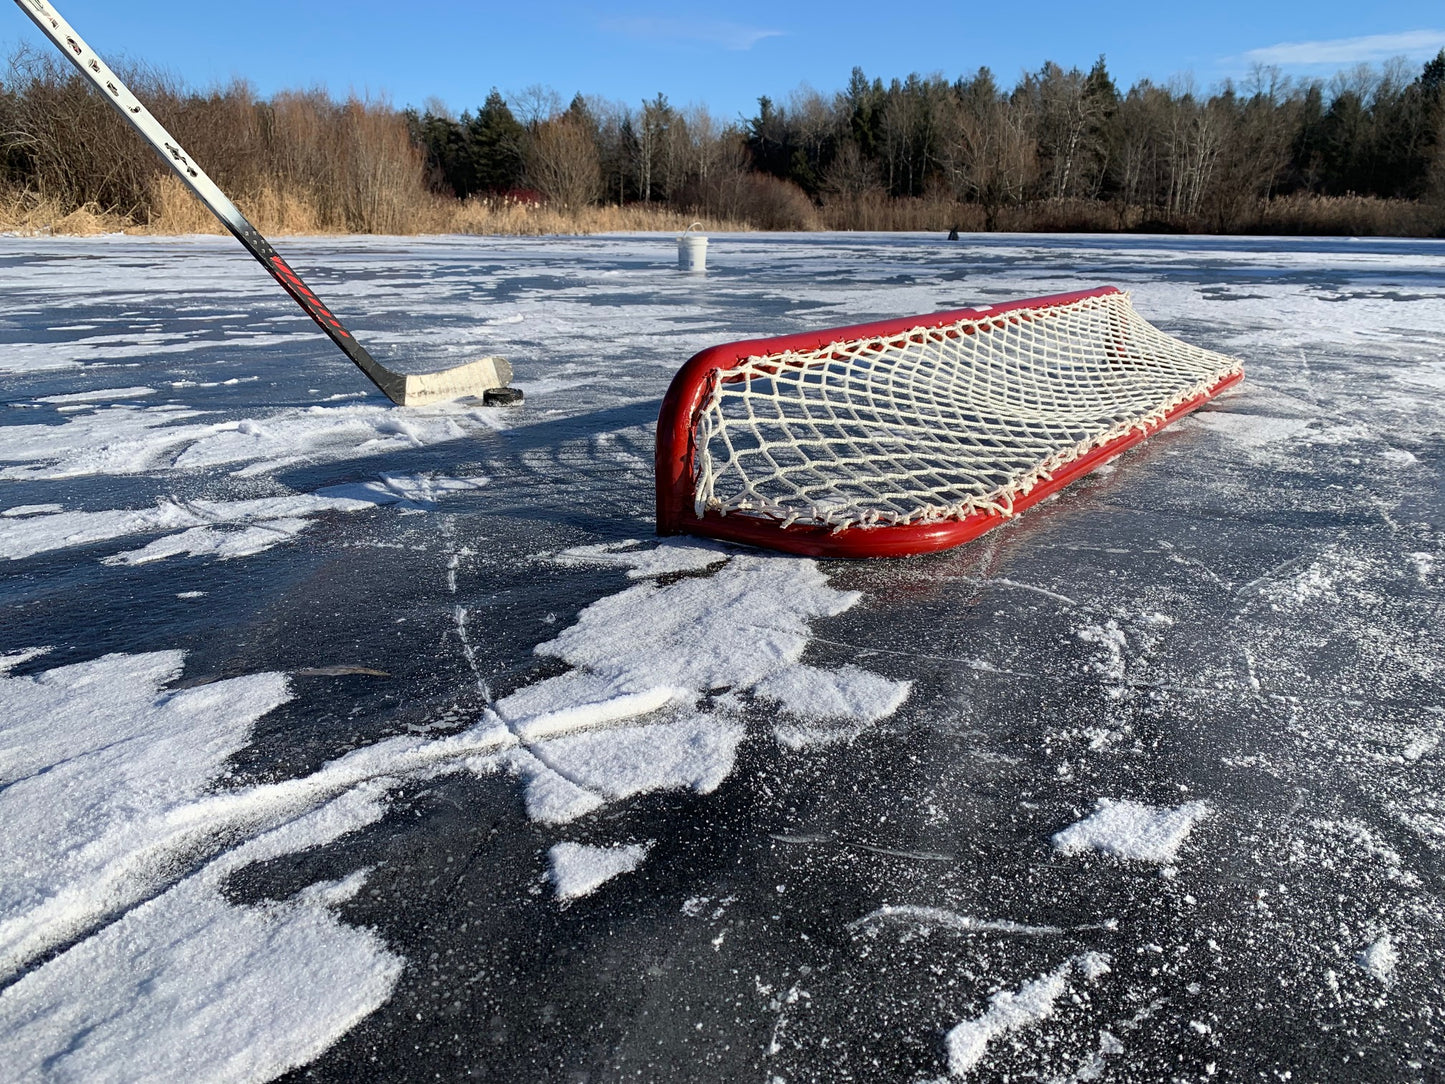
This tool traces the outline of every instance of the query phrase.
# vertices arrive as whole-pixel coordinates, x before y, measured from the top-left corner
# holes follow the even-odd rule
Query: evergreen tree
[[[1326,171],[1328,153],[1323,86],[1317,81],[1312,81],[1306,88],[1299,100],[1290,157],[1289,169],[1283,191],[1319,191]]]
[[[746,122],[746,144],[755,170],[786,179],[789,173],[791,156],[785,118],[767,95],[758,98],[758,114]]]
[[[1085,78],[1083,93],[1086,114],[1089,118],[1087,142],[1091,159],[1089,174],[1083,186],[1086,195],[1096,199],[1104,196],[1119,142],[1117,119],[1121,100],[1118,88],[1107,68],[1105,56],[1101,53]]]
[[[1408,131],[1409,146],[1406,153],[1404,167],[1407,175],[1404,194],[1411,197],[1425,196],[1434,186],[1445,196],[1445,48],[1425,64],[1419,76],[1406,91],[1410,123]]]
[[[847,112],[847,124],[849,133],[857,144],[865,159],[875,159],[878,153],[878,139],[884,91],[881,79],[876,79],[870,84],[861,67],[853,67],[847,88],[842,97],[843,105]]]
[[[582,94],[578,92],[574,96],[567,108],[562,114],[562,118],[581,127],[595,137],[600,127],[597,119]]]
[[[425,154],[427,186],[433,192],[464,196],[474,187],[474,178],[467,148],[464,124],[466,119],[465,113],[462,125],[450,118],[429,111],[420,115],[412,108],[403,113],[411,141]]]
[[[503,192],[519,187],[523,173],[525,130],[515,117],[495,86],[489,94],[477,116],[467,124],[467,142],[475,186],[471,191]]]

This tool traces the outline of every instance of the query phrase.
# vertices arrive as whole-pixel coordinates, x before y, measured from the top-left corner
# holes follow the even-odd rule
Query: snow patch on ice
[[[1194,413],[1180,423],[1184,425],[1208,429],[1239,445],[1251,450],[1290,440],[1305,434],[1310,422],[1306,419],[1279,417],[1267,415],[1235,413],[1219,410]]]
[[[251,907],[231,906],[220,893],[226,877],[243,864],[320,845],[378,819],[383,809],[373,796],[351,795],[224,857],[32,972],[0,994],[0,1030],[7,1035],[7,1062],[18,1079],[64,1079],[98,1081],[227,1079],[266,1080],[312,1060],[388,999],[403,966],[374,933],[342,924],[331,911],[361,889],[365,873],[309,888],[288,900]]]
[[[721,686],[754,686],[763,679],[797,663],[810,636],[809,619],[838,615],[858,602],[860,594],[832,589],[815,562],[808,559],[738,555],[713,577],[685,579],[665,586],[643,583],[593,603],[579,615],[578,622],[536,650],[632,688],[674,685],[701,691]]]
[[[1099,1045],[1097,1051],[1089,1056],[1082,1064],[1066,1077],[1054,1077],[1047,1084],[1085,1084],[1103,1077],[1107,1069],[1108,1059],[1125,1051],[1125,1046],[1117,1037],[1107,1030],[1101,1030],[1099,1036]]]
[[[948,1032],[946,1042],[950,1074],[958,1078],[968,1074],[984,1057],[991,1042],[1005,1035],[1038,1025],[1053,1015],[1059,1000],[1067,991],[1070,979],[1077,973],[1087,982],[1092,982],[1110,971],[1110,956],[1101,953],[1089,952],[1071,958],[1058,968],[1026,984],[1016,991],[1003,990],[991,996],[988,1010],[978,1017],[961,1022]]]
[[[1299,613],[1326,605],[1339,604],[1346,592],[1359,602],[1370,596],[1362,587],[1365,580],[1377,571],[1373,564],[1335,545],[1325,547],[1316,558],[1303,567],[1279,578],[1266,577],[1257,586],[1257,592],[1275,611],[1288,614]]]
[[[1316,819],[1310,824],[1327,836],[1336,837],[1349,847],[1358,851],[1381,867],[1386,878],[1406,886],[1417,886],[1420,882],[1419,877],[1406,868],[1403,855],[1386,840],[1362,821],[1356,818],[1343,818],[1338,820]],[[1343,850],[1335,840],[1330,840],[1331,847]]]
[[[754,691],[757,696],[776,703],[780,711],[794,718],[778,722],[774,728],[775,737],[783,746],[795,750],[854,740],[870,725],[893,714],[907,698],[911,690],[911,682],[896,681],[848,664],[833,671],[799,664],[770,675],[756,684]]]
[[[1358,955],[1358,964],[1376,981],[1387,987],[1393,985],[1397,966],[1399,961],[1399,955],[1389,932],[1383,932]]]
[[[563,841],[553,846],[549,853],[550,865],[549,874],[558,900],[572,900],[588,895],[604,883],[622,874],[634,871],[642,863],[652,846],[651,842],[627,845],[607,846],[592,846]]]
[[[721,696],[708,708],[699,705],[712,692],[754,690],[799,706],[806,689],[821,697],[815,718],[842,718],[856,727],[897,709],[909,687],[854,668],[832,673],[800,665],[813,618],[837,615],[858,602],[859,594],[832,589],[814,560],[722,553],[708,546],[659,546],[666,556],[654,559],[626,550],[608,550],[651,577],[723,563],[715,574],[667,583],[643,582],[593,603],[579,614],[576,623],[535,650],[572,665],[573,670],[521,689],[495,704],[496,717],[528,747],[512,755],[512,763],[527,777],[526,801],[529,815],[543,823],[562,824],[617,800],[650,791],[689,788],[701,794],[714,790],[731,772],[746,729],[732,702]],[[580,556],[588,560],[600,551],[588,549]]]
[[[230,755],[247,742],[254,721],[290,696],[284,674],[257,674],[170,693],[162,689],[180,673],[181,652],[113,655],[24,677],[0,676],[0,822],[0,976],[19,978],[0,994],[0,1032],[7,1036],[7,1063],[18,1078],[109,1080],[267,1079],[312,1059],[388,998],[402,965],[372,933],[341,924],[329,910],[359,890],[365,874],[305,891],[291,900],[251,907],[233,906],[222,894],[226,877],[246,865],[317,846],[380,819],[384,790],[375,784],[302,805],[271,822],[210,791]],[[207,860],[206,830],[218,825],[254,838]]]
[[[1100,798],[1090,816],[1056,833],[1052,838],[1054,848],[1066,856],[1095,851],[1120,859],[1162,864],[1171,862],[1196,823],[1210,815],[1213,808],[1205,801],[1195,801],[1176,807],[1154,807],[1131,801]]]
[[[15,464],[0,470],[0,479],[48,479],[224,468],[239,476],[262,474],[300,463],[321,463],[383,455],[462,439],[507,425],[503,412],[481,408],[467,409],[445,404],[431,407],[405,408],[360,405],[287,409],[258,418],[194,422],[204,412],[173,405],[146,407],[117,405],[70,417],[61,425],[29,424],[0,427],[0,463]]]
[[[180,555],[206,555],[224,559],[253,555],[294,538],[311,524],[307,517],[329,512],[350,513],[387,505],[428,506],[444,497],[481,488],[487,479],[384,475],[378,480],[332,486],[313,493],[230,501],[164,499],[154,508],[64,512],[59,505],[46,515],[10,517],[14,522],[0,522],[0,556],[15,560],[65,548],[90,545],[132,535],[179,531],[139,548],[104,557],[104,564],[136,565]]]
[[[202,337],[189,330],[178,333],[128,330],[124,332],[90,336],[63,342],[24,343],[8,344],[0,359],[0,372],[24,373],[107,364],[131,358],[153,359],[161,355],[185,354],[200,350],[233,350],[307,343],[314,337],[311,331],[288,334],[269,333],[233,328],[228,331],[226,339],[220,342]]]
[[[47,646],[22,650],[7,654],[0,655],[0,676],[6,675],[11,669],[32,659],[48,653],[53,649]],[[5,778],[1,773],[0,780]],[[0,772],[3,772],[3,767],[0,767]]]
[[[1103,679],[1114,687],[1109,690],[1110,694],[1117,697],[1123,693],[1122,686],[1126,677],[1126,653],[1128,646],[1127,637],[1116,620],[1112,619],[1102,625],[1087,625],[1077,630],[1075,635],[1083,642],[1097,645],[1102,648],[1102,657],[1090,664],[1092,669]]]
[[[179,651],[135,656],[115,655],[26,677],[0,677],[0,718],[17,720],[0,733],[0,818],[8,827],[0,839],[0,980],[73,940],[88,937],[245,840],[296,821],[351,790],[374,791],[378,796],[400,778],[426,778],[449,770],[496,770],[516,740],[492,715],[466,731],[441,739],[405,735],[358,749],[304,777],[228,791],[211,789],[227,758],[248,739],[251,722],[289,697],[284,674],[257,674],[168,693],[161,688],[178,674]]]
[[[191,528],[181,533],[156,540],[139,549],[125,551],[103,559],[102,563],[114,565],[139,565],[177,556],[207,556],[222,560],[253,556],[284,542],[288,542],[312,525],[313,520],[290,518],[264,520],[237,530],[223,530],[208,526]]]
[[[374,504],[404,503],[426,507],[434,506],[451,496],[476,492],[486,487],[491,482],[487,476],[453,477],[435,474],[405,475],[382,473],[376,480],[332,486],[319,491],[319,495],[332,499],[351,499]]]
[[[643,549],[639,540],[630,539],[617,542],[572,547],[557,554],[556,559],[561,563],[624,567],[630,578],[641,579],[676,573],[701,571],[719,564],[728,559],[729,552],[718,544],[688,540],[667,539]]]
[[[81,404],[97,402],[112,402],[118,400],[141,398],[156,394],[156,390],[148,386],[134,386],[114,389],[98,389],[80,392],[38,397],[35,402],[57,405],[66,404]]]
[[[1401,756],[1408,762],[1416,762],[1434,752],[1440,745],[1442,738],[1441,730],[1437,728],[1432,730],[1414,734],[1401,750]]]
[[[1369,441],[1379,439],[1375,429],[1361,423],[1343,423],[1332,425],[1325,425],[1320,428],[1309,430],[1302,436],[1306,443],[1318,446],[1341,446],[1362,441]]]
[[[1422,584],[1427,583],[1430,576],[1434,573],[1436,561],[1435,554],[1428,552],[1412,552],[1408,556],[1413,566],[1418,581]]]
[[[551,699],[534,715],[518,714],[518,708],[532,701],[533,697],[520,693],[510,698],[504,711],[512,714],[515,721],[514,730],[522,741],[531,741],[632,719],[658,711],[674,703],[691,699],[690,690],[663,685],[643,689],[637,692],[618,692],[612,683],[592,681],[592,675],[576,672],[570,683],[560,680],[545,694],[552,698],[563,685],[570,685],[574,690],[575,701],[559,706]],[[589,685],[596,690],[595,698],[582,690]]]
[[[655,791],[689,789],[701,795],[713,792],[731,773],[746,728],[735,719],[699,713],[643,726],[616,727],[555,737],[515,758],[520,771],[529,778],[524,796],[529,816],[542,824],[565,824],[612,802]]]
[[[180,674],[183,653],[171,651],[140,655],[111,655],[29,676],[0,678],[0,719],[9,720],[0,734],[0,817],[8,827],[0,837],[0,976],[77,932],[128,897],[145,891],[133,882],[152,876],[136,858],[153,852],[154,841],[145,829],[182,803],[196,798],[248,739],[254,721],[291,697],[284,674],[256,674],[168,694],[160,690]]]

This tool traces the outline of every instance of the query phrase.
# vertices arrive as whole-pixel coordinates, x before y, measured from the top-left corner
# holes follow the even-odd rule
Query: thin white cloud
[[[752,27],[724,21],[700,21],[665,18],[638,17],[605,20],[602,24],[603,29],[637,39],[677,42],[693,42],[716,46],[735,51],[746,51],[765,39],[784,36],[784,31]]]
[[[1387,34],[1379,34],[1319,41],[1280,43],[1246,52],[1242,57],[1246,62],[1284,66],[1302,66],[1332,64],[1350,64],[1383,60],[1401,55],[1413,58],[1427,58],[1445,46],[1445,29],[1421,29]]]

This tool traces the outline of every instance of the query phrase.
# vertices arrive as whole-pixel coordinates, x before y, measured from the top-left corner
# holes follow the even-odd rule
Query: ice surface
[[[1005,920],[982,919],[957,913],[944,908],[915,905],[885,905],[856,920],[851,927],[858,929],[871,929],[882,923],[912,923],[926,929],[940,928],[956,932],[997,932],[1030,936],[1054,936],[1065,932],[1061,927],[1032,925]]]
[[[244,742],[256,720],[290,696],[285,676],[265,673],[162,694],[180,673],[181,654],[115,655],[26,677],[0,677],[0,714],[22,721],[2,733],[0,811],[12,826],[0,848],[0,973],[22,978],[0,997],[22,1015],[44,1002],[65,1025],[26,1033],[37,1060],[51,1059],[70,1027],[89,1029],[94,1001],[77,979],[85,967],[119,973],[165,968],[174,980],[115,997],[129,999],[128,1030],[152,1028],[186,1000],[225,1007],[274,969],[255,939],[305,962],[300,947],[249,915],[191,918],[211,906],[221,872],[242,865],[248,848],[265,847],[291,818],[314,818],[360,794],[376,817],[389,781],[451,769],[490,773],[509,761],[530,777],[527,808],[541,823],[561,823],[638,793],[682,787],[709,794],[728,776],[745,731],[740,719],[693,709],[713,671],[688,669],[698,635],[746,620],[772,628],[773,655],[751,665],[757,675],[787,673],[808,638],[807,616],[836,613],[858,598],[828,589],[811,561],[737,556],[709,580],[636,586],[584,609],[577,624],[538,650],[576,662],[581,669],[521,689],[469,730],[442,740],[395,738],[342,756],[305,778],[207,797],[203,791]],[[333,945],[328,967],[361,971],[350,997],[332,1002],[338,1014],[309,1029],[270,1028],[269,1046],[252,1052],[271,1073],[317,1053],[389,990],[398,963],[361,935],[349,950]],[[552,875],[559,899],[575,899],[640,863],[648,847],[589,848],[563,843],[552,849]],[[595,640],[624,633],[612,627],[618,598],[634,618],[665,638],[636,641],[630,655],[617,644],[604,653]],[[320,943],[336,924],[318,904],[298,904],[279,913]],[[250,1034],[244,1026],[219,1037],[204,1015],[194,1026],[226,1059],[221,1068],[247,1067],[234,1050]],[[227,837],[272,833],[218,857],[172,888],[166,882]],[[104,1056],[174,1077],[174,1047],[152,1065],[98,1038]],[[149,943],[152,928],[171,929],[175,948],[159,960],[113,947]],[[661,618],[678,614],[679,597],[703,623],[668,633]],[[651,726],[616,726],[675,707],[683,710]],[[72,941],[77,946],[27,974],[34,961]],[[419,492],[416,481],[391,479],[388,492]],[[708,605],[696,604],[696,585],[713,584]],[[692,687],[659,684],[668,674],[692,681]],[[722,656],[714,662],[747,671],[742,659]],[[12,668],[36,656],[30,652],[8,657]],[[855,685],[867,677],[855,669],[847,678]],[[222,977],[204,970],[221,960]]]
[[[950,1032],[970,1079],[1151,1082],[1178,1076],[1419,1079],[1444,1041],[1445,910],[1435,869],[1445,848],[1445,663],[1439,630],[1445,251],[1440,242],[1304,239],[769,234],[715,237],[707,276],[677,276],[673,236],[288,240],[286,253],[377,355],[416,371],[500,352],[529,396],[521,409],[390,408],[229,239],[4,239],[0,288],[0,696],[3,946],[0,1040],[21,1078],[269,1078],[302,1063],[312,1078],[923,1080],[950,1073]],[[1105,284],[1131,288],[1139,311],[1171,334],[1245,358],[1245,385],[1008,525],[955,552],[898,562],[810,562],[682,539],[652,540],[652,421],[667,380],[690,353],[726,341]],[[645,871],[568,900],[547,884],[564,843],[614,858],[649,840]],[[1111,974],[1086,977],[1089,954],[1109,954]]]

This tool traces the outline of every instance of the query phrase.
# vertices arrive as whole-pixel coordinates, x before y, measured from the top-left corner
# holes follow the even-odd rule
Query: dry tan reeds
[[[463,202],[447,201],[452,207],[443,227],[433,232],[510,235],[585,234],[648,231],[682,231],[694,221],[701,221],[704,229],[715,231],[738,231],[750,228],[747,223],[682,212],[659,206],[640,204],[627,205],[589,206],[566,212],[552,206],[504,196],[488,198],[473,197]]]
[[[1445,201],[1420,201],[1390,200],[1353,195],[1327,197],[1300,193],[1263,202],[1253,217],[1245,220],[1245,230],[1250,233],[1355,236],[1445,236]]]
[[[658,206],[590,206],[567,213],[551,206],[509,197],[474,198],[463,201],[422,193],[394,212],[393,229],[366,231],[401,235],[456,234],[528,236],[625,232],[680,232],[696,220],[708,231],[737,232],[751,228],[747,222],[681,212]],[[21,192],[0,195],[0,231],[11,233],[89,235],[111,232],[160,235],[216,234],[225,232],[218,220],[172,175],[156,177],[152,190],[150,219],[144,223],[88,205],[66,213],[58,202]],[[345,233],[326,209],[304,193],[284,192],[273,183],[236,196],[235,202],[252,222],[267,236]]]
[[[261,183],[249,191],[234,194],[234,201],[246,216],[262,233],[270,235],[323,234],[353,232],[338,227],[334,220],[328,220],[322,208],[304,192],[284,192],[274,181]],[[219,221],[174,175],[164,174],[156,178],[151,190],[151,212],[147,222],[130,226],[127,232],[168,235],[226,232]]]
[[[128,217],[103,211],[92,203],[67,210],[59,199],[43,197],[31,191],[0,192],[0,232],[25,235],[57,234],[83,236],[119,232],[134,224]]]
[[[236,204],[261,231],[270,236],[369,233],[404,235],[455,234],[516,236],[681,231],[696,220],[713,232],[757,230],[763,224],[745,209],[737,218],[679,211],[656,204],[589,206],[570,210],[509,196],[454,199],[407,187],[405,198],[377,199],[361,218],[372,229],[351,229],[335,198],[318,199],[308,190],[285,190],[273,179],[235,196]],[[113,232],[171,235],[225,232],[217,220],[176,178],[167,174],[153,178],[146,221],[88,204],[68,209],[60,200],[22,191],[0,192],[0,233],[89,235]],[[1240,233],[1281,235],[1445,236],[1445,204],[1355,196],[1329,197],[1302,194],[1262,201],[1240,217]],[[833,198],[806,220],[790,208],[772,228],[876,231],[985,232],[985,213],[979,205],[942,199],[895,199],[865,196]],[[999,209],[994,226],[999,232],[1208,232],[1208,222],[1185,219],[1159,221],[1140,209],[1078,199],[1038,201]]]

